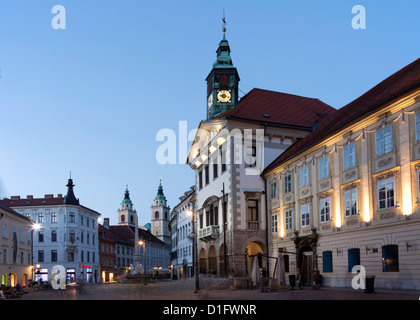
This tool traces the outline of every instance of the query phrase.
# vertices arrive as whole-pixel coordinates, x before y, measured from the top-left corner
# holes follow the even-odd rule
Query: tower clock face
[[[231,101],[231,92],[227,90],[220,90],[222,91],[218,91],[217,98],[218,98],[218,102],[226,103]]]
[[[210,108],[213,103],[213,94],[210,94],[209,98],[208,96],[208,107]]]

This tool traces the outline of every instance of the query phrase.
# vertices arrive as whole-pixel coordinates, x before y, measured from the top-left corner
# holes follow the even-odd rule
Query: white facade
[[[51,195],[41,199],[25,199],[15,200],[11,206],[14,210],[34,221],[39,226],[39,230],[34,230],[33,241],[33,263],[35,267],[35,280],[41,279],[44,281],[51,282],[52,276],[52,267],[56,265],[61,265],[66,269],[67,283],[72,283],[82,281],[97,283],[100,279],[98,232],[98,223],[99,213],[80,205],[58,204],[64,200],[60,195],[56,199]],[[30,202],[36,200],[37,205],[22,205],[25,201]],[[55,204],[37,204],[43,201],[46,203],[50,202]]]
[[[172,256],[173,274],[176,274],[178,278],[191,277],[194,275],[194,266],[193,257],[194,249],[194,234],[192,233],[194,229],[194,218],[193,214],[195,195],[195,185],[180,198],[180,203],[176,206],[172,212],[172,226],[173,230],[172,235]]]

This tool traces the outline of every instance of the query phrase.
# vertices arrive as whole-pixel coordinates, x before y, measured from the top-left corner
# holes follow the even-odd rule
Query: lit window
[[[293,229],[293,208],[290,208],[285,210],[285,222],[286,230],[290,230]]]
[[[309,204],[305,204],[301,206],[301,225],[304,226],[310,226],[310,206]]]
[[[326,222],[331,220],[330,209],[330,197],[328,197],[320,199],[320,214],[321,222]]]
[[[415,123],[416,137],[416,141],[420,141],[420,112],[417,112],[415,115]]]
[[[384,128],[377,131],[376,134],[376,155],[379,156],[390,152],[393,151],[393,135],[392,126],[389,126]]]
[[[324,157],[319,159],[319,179],[324,179],[330,176],[329,162],[329,158],[328,157]]]
[[[385,179],[378,182],[378,195],[379,209],[381,209],[390,208],[395,206],[394,191],[394,179],[392,178],[388,178],[390,179]]]
[[[344,147],[343,148],[343,169],[345,170],[355,166],[356,164],[356,151],[355,142]]]
[[[354,188],[344,192],[344,199],[345,215],[346,217],[350,216],[357,215],[358,211],[357,206],[357,190],[358,189]]]
[[[271,232],[273,233],[277,233],[278,231],[278,216],[277,214],[273,214],[271,217]]]
[[[288,193],[292,192],[292,176],[293,175],[289,174],[285,176],[284,181],[284,193]]]
[[[277,198],[277,181],[275,181],[271,183],[270,189],[270,193],[271,199],[273,199]]]
[[[309,170],[308,166],[306,166],[300,169],[300,187],[301,187],[305,186],[309,184]]]

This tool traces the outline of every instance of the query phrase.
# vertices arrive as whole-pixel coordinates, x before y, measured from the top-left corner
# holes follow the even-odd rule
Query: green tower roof
[[[132,204],[132,202],[130,198],[129,193],[128,186],[127,186],[124,194],[124,198],[122,202],[124,204]]]
[[[158,192],[155,198],[155,200],[166,200],[166,198],[163,193],[163,188],[160,180],[160,183],[158,187]]]

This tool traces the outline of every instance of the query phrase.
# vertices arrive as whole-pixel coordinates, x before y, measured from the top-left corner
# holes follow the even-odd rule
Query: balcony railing
[[[208,240],[218,239],[220,233],[220,229],[219,225],[211,225],[199,230],[198,234],[198,238],[205,241]]]
[[[248,221],[248,230],[259,230],[260,228],[260,222],[258,221]]]

